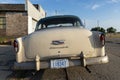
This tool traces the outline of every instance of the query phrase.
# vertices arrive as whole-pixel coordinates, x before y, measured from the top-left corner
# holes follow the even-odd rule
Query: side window
[[[80,26],[80,22],[79,21],[75,21],[73,24],[73,26]]]
[[[46,26],[44,23],[42,26],[43,29],[47,27]]]
[[[76,23],[76,26],[80,26],[80,22],[78,20]]]
[[[6,29],[6,18],[4,17],[0,17],[0,29]]]
[[[37,30],[41,29],[41,23],[38,27],[37,25]]]
[[[38,30],[46,28],[46,25],[44,24],[39,24],[36,28],[36,30]]]

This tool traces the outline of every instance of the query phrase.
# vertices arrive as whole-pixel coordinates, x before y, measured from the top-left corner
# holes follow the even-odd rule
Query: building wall
[[[37,8],[28,0],[26,0],[26,1],[25,5],[16,5],[12,4],[14,5],[11,4],[13,8],[9,8],[9,7],[8,3],[7,5],[4,4],[2,8],[4,9],[1,11],[0,12],[0,18],[1,16],[6,18],[6,28],[4,29],[0,29],[0,36],[7,36],[18,37],[26,35],[31,33],[34,32],[37,22],[42,18],[45,17],[45,12],[38,4],[38,8]],[[18,10],[20,9],[19,8],[21,9],[21,6],[22,6],[22,10]],[[24,8],[26,9],[23,9]]]
[[[14,12],[7,12],[6,15],[6,35],[9,36],[18,36],[16,37],[21,36],[28,34],[28,17],[26,12],[20,12],[22,13]]]
[[[36,26],[37,22],[38,21],[34,20],[31,16],[28,16],[28,34],[29,34],[35,31]]]
[[[25,9],[27,10],[28,16],[30,16],[36,20],[40,20],[38,19],[45,17],[45,11],[40,7],[38,11],[29,0],[27,0],[25,6],[27,7]]]
[[[6,30],[4,29],[0,29],[0,36],[5,36],[6,34]]]
[[[36,9],[33,5],[29,0],[26,0],[25,8],[28,14],[28,18],[29,16],[28,21],[28,34],[29,34],[33,32],[34,32],[35,28],[37,23],[40,19],[45,17],[45,12],[39,5],[39,9]]]

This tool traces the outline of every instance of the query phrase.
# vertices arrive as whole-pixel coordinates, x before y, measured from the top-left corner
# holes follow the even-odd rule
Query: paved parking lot
[[[88,67],[91,71],[91,73],[88,72],[85,68],[81,67],[75,67],[67,68],[68,80],[120,80],[120,38],[115,38],[117,39],[107,39],[106,48],[106,53],[108,54],[110,62],[106,64],[96,65],[88,66]],[[17,75],[12,71],[10,69],[11,66],[13,61],[14,61],[15,57],[14,50],[12,46],[0,46],[0,80],[6,80],[4,79],[12,74],[11,78],[8,80],[13,80],[13,76]],[[41,70],[38,72],[33,72],[27,71],[26,74],[28,74],[27,78],[23,79],[24,80],[30,80],[28,79],[37,80],[67,80],[66,77],[65,70],[63,69],[47,69],[45,70]],[[20,75],[22,74],[18,74],[20,79]]]
[[[12,46],[0,45],[0,80],[5,80],[7,76],[11,74],[12,72],[10,69],[12,65],[12,63],[15,58],[14,50]]]

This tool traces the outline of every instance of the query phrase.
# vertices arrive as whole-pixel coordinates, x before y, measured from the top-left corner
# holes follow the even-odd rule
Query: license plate
[[[51,60],[51,68],[65,68],[69,66],[69,62],[68,59],[54,59],[56,60]]]

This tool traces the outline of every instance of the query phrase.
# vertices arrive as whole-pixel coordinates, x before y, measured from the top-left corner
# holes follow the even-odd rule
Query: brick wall
[[[4,29],[0,29],[0,36],[6,36],[6,30]]]
[[[7,12],[6,15],[6,35],[9,36],[22,36],[27,34],[28,32],[28,17],[25,11],[23,14],[23,12],[19,13],[21,12],[17,13],[19,12]]]

